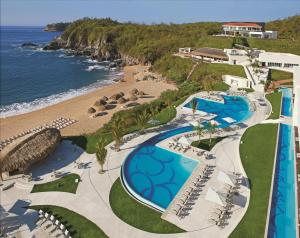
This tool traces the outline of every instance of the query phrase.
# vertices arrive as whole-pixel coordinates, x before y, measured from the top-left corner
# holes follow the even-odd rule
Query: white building
[[[264,27],[264,23],[246,22],[228,22],[230,23],[225,23],[222,25],[223,35],[228,36],[234,36],[251,37],[258,38],[273,39],[277,39],[277,31],[265,31]]]
[[[225,83],[231,87],[236,89],[243,88],[253,88],[252,81],[246,78],[236,76],[232,75],[223,75],[222,78]]]
[[[299,67],[300,63],[300,56],[288,53],[283,53],[267,52],[263,52],[259,54],[258,61],[260,62],[261,66],[270,68],[283,70],[285,71],[292,72],[294,67]]]

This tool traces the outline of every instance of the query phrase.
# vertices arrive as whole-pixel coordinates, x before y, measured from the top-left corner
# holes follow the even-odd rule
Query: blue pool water
[[[248,101],[244,97],[236,96],[223,96],[224,100],[224,104],[222,103],[212,101],[203,99],[201,98],[196,98],[194,99],[198,101],[197,108],[199,110],[204,111],[208,113],[216,114],[218,116],[213,119],[216,121],[220,123],[222,127],[230,125],[231,124],[227,122],[222,118],[230,117],[239,122],[243,121],[251,116],[253,112],[250,111]],[[191,108],[191,102],[185,105],[185,107]]]
[[[278,238],[287,237],[292,238],[296,237],[296,218],[295,209],[296,211],[295,202],[295,193],[294,158],[294,151],[292,137],[292,127],[289,125],[281,124],[280,129],[278,143],[277,157],[273,190],[271,209],[270,216],[268,233],[268,237],[273,238]]]
[[[282,89],[278,90],[282,92],[282,105],[281,114],[285,116],[292,116],[292,90],[288,88],[280,88]]]
[[[199,162],[176,153],[157,147],[156,144],[164,139],[195,129],[191,126],[187,126],[174,129],[157,135],[149,139],[140,145],[127,156],[122,167],[122,178],[123,182],[130,193],[141,201],[162,211],[166,209]],[[225,117],[230,117],[234,119],[239,123],[246,119],[253,113],[249,111],[249,106],[247,101],[241,97],[226,97],[224,104],[203,100],[199,103],[199,109],[211,113],[217,114],[216,120],[221,123],[221,128],[230,124],[221,119]]]
[[[268,231],[268,237],[273,238],[285,237],[294,238],[296,237],[296,218],[295,177],[295,168],[293,134],[292,126],[284,124],[280,124],[277,152],[276,164],[274,181],[271,207]],[[291,89],[285,89],[287,88],[279,90],[283,92],[282,105],[282,115],[287,116],[292,116],[292,106],[291,99],[292,93]]]

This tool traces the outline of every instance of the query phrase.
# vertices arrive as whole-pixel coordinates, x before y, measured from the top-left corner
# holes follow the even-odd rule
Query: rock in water
[[[57,50],[61,48],[59,44],[57,43],[59,42],[53,41],[51,42],[42,49],[45,50]]]
[[[34,48],[38,47],[38,45],[34,43],[30,42],[26,42],[22,44],[21,47],[26,48]]]
[[[48,155],[52,153],[60,142],[61,138],[60,130],[53,128],[48,128],[36,133],[29,134],[16,140],[10,144],[5,147],[0,153],[0,176],[5,172],[14,172],[12,171],[24,172],[33,164],[39,161],[46,159]]]

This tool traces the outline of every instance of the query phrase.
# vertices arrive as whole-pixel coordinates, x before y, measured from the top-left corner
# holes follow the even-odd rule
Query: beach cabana
[[[196,120],[188,122],[193,126],[196,127],[200,125],[200,127],[204,127],[203,126],[200,122],[201,121],[197,121]]]
[[[221,206],[225,206],[226,204],[223,200],[221,196],[214,190],[210,187],[209,187],[206,194],[205,199],[212,202],[217,204]]]
[[[229,123],[233,123],[237,121],[230,117],[226,117],[221,119]]]
[[[228,174],[222,171],[219,171],[217,179],[221,182],[222,182],[231,186],[235,186],[236,178],[235,180],[234,176]]]
[[[209,114],[207,112],[198,110],[197,114],[199,114],[201,116],[207,116]]]

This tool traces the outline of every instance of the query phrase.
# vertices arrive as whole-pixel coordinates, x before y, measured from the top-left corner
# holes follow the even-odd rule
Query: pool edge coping
[[[277,126],[277,133],[276,144],[275,148],[274,159],[272,175],[271,185],[270,189],[268,207],[266,221],[264,236],[264,238],[267,238],[268,234],[269,225],[271,208],[272,203],[272,199],[275,174],[276,167],[277,161],[278,142],[279,138],[280,127],[280,123],[278,123]],[[279,117],[280,117],[282,110],[282,101],[283,97],[281,96],[280,108]],[[272,113],[272,105],[266,97],[265,98],[271,105],[271,109],[270,116]],[[267,94],[263,95],[266,96],[266,95]]]

